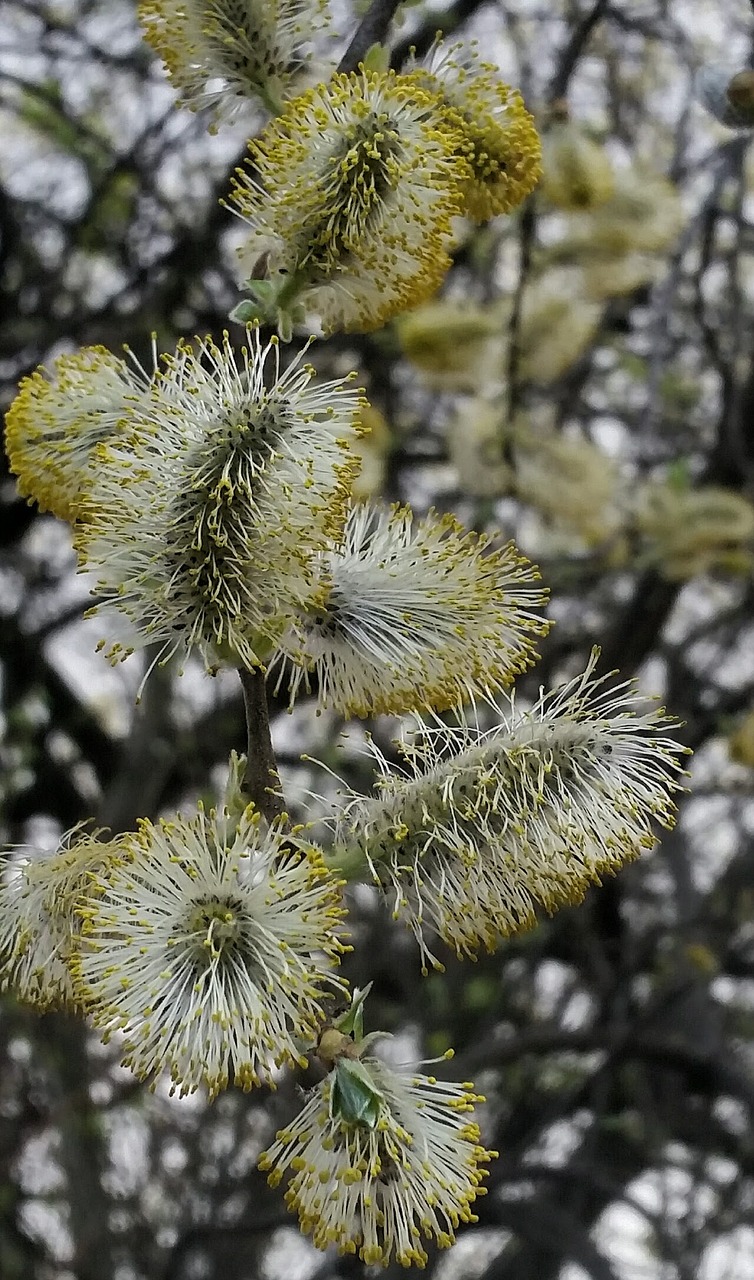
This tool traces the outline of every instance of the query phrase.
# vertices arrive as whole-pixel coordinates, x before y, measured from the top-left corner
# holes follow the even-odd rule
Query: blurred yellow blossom
[[[735,69],[717,64],[704,66],[697,75],[695,85],[697,96],[706,109],[720,122],[731,129],[751,129],[754,125],[754,70],[750,67]]]
[[[596,248],[613,253],[627,252],[631,250],[653,253],[663,252],[673,243],[683,226],[684,210],[677,189],[667,178],[645,166],[638,166],[617,171],[612,196],[592,213],[588,221],[580,220],[584,226],[584,238]]]
[[[500,402],[478,396],[461,402],[448,434],[448,447],[451,461],[456,469],[460,488],[470,496],[487,499],[499,497],[510,491],[513,475],[510,463],[506,458],[506,436],[504,430],[503,413]]]
[[[644,487],[639,497],[636,518],[637,527],[647,543],[644,557],[647,563],[655,565],[666,578],[680,580],[717,570],[735,574],[749,574],[754,568],[754,506],[746,498],[725,488],[712,486],[683,490],[673,483],[651,481]]]
[[[543,176],[541,188],[549,202],[563,210],[590,210],[608,200],[614,189],[613,166],[605,150],[586,133],[581,126],[568,119],[556,119],[543,137]]]
[[[437,389],[452,391],[475,390],[502,372],[504,348],[504,318],[499,308],[445,300],[426,304],[399,317],[396,324],[398,336],[404,355],[424,373],[429,384]]]
[[[360,501],[379,496],[383,489],[387,459],[392,446],[392,435],[390,427],[384,415],[376,407],[366,404],[360,414],[360,423],[363,433],[351,445],[350,452],[360,461],[360,470],[354,477],[351,487],[351,493],[354,500]]]
[[[597,255],[584,269],[585,290],[590,299],[597,301],[604,301],[610,298],[626,296],[638,289],[652,284],[664,268],[663,259],[646,254],[630,253],[622,256]]]
[[[597,446],[583,436],[568,436],[554,431],[526,432],[518,423],[519,442],[515,449],[516,491],[520,497],[531,504],[550,522],[575,532],[588,548],[604,542],[617,532],[624,518],[618,495],[620,477],[617,465]]]
[[[730,736],[728,741],[731,758],[736,762],[754,769],[754,707],[747,712],[747,713]]]
[[[512,424],[507,426],[504,402],[478,397],[463,402],[449,432],[448,449],[462,489],[474,497],[491,499],[511,493],[537,510],[549,524],[575,533],[587,547],[596,546],[615,535],[626,517],[619,497],[620,473],[616,463],[586,437],[564,434],[555,429],[552,410],[543,405],[517,414]]]
[[[598,330],[602,307],[584,297],[583,273],[572,269],[560,268],[544,274],[525,290],[523,299],[518,337],[519,356],[518,371],[520,378],[538,385],[547,385],[562,376],[586,351]]]
[[[652,283],[666,269],[666,251],[676,240],[683,226],[684,212],[677,189],[663,176],[642,164],[616,171],[613,194],[595,209],[570,213],[565,234],[548,249],[546,257],[552,263],[572,263],[583,270],[584,290],[588,298],[599,301],[628,294],[641,287]]]

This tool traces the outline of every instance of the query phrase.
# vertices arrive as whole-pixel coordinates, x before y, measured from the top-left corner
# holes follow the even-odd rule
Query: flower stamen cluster
[[[212,112],[212,129],[248,103],[276,117],[250,145],[227,202],[246,226],[239,256],[245,294],[230,319],[253,322],[239,351],[228,334],[182,342],[149,373],[99,347],[88,348],[26,378],[8,415],[8,453],[22,493],[72,523],[81,571],[93,573],[98,605],[122,618],[101,646],[113,663],[151,645],[158,663],[199,653],[212,673],[225,663],[241,670],[250,758],[232,755],[224,802],[104,840],[78,834],[44,861],[10,855],[0,869],[0,985],[43,1008],[56,1004],[88,1012],[105,1037],[122,1042],[124,1064],[152,1085],[166,1071],[174,1093],[276,1084],[278,1070],[318,1059],[325,1076],[259,1160],[317,1246],[359,1256],[365,1264],[426,1265],[428,1242],[446,1248],[473,1214],[493,1154],[482,1146],[473,1085],[391,1068],[369,1051],[377,1033],[363,1037],[364,988],[343,1015],[327,1018],[327,1001],[348,991],[336,969],[344,952],[342,891],[346,869],[373,881],[418,941],[423,967],[442,967],[427,938],[437,934],[461,959],[533,925],[539,908],[552,912],[653,844],[656,826],[672,827],[681,766],[662,711],[638,710],[634,688],[595,678],[596,651],[583,674],[523,711],[502,693],[534,659],[536,640],[547,632],[538,572],[514,547],[463,529],[452,516],[353,503],[365,401],[349,377],[317,382],[305,348],[285,365],[280,347],[312,313],[326,331],[366,332],[425,302],[442,285],[464,214],[477,222],[509,212],[527,198],[541,174],[541,144],[524,102],[473,49],[439,46],[404,74],[364,67],[304,89],[318,75],[309,55],[327,0],[140,0],[139,14],[184,103]],[[335,821],[330,859],[279,811],[283,806],[264,697],[265,664],[271,659],[291,698],[316,683],[320,707],[361,717],[425,711],[395,773],[375,747],[379,776],[373,797],[351,795]],[[474,391],[490,359],[503,377],[502,311],[496,303],[464,313],[447,300],[403,325],[404,351],[447,385]],[[566,176],[580,207],[606,202],[614,184],[608,161],[566,136]],[[541,332],[526,346],[533,293],[520,297],[519,375],[535,384],[548,379]],[[598,308],[590,302],[579,326],[550,324],[558,339],[591,336]],[[503,491],[522,486],[518,449],[503,467]],[[447,725],[435,713],[452,709],[460,723]],[[477,702],[473,723],[462,717],[468,700]],[[374,45],[366,60],[376,65],[386,51]],[[278,331],[262,343],[260,323]]]
[[[114,438],[127,442],[129,415],[144,402],[149,390],[150,378],[135,362],[131,364],[98,345],[60,356],[53,362],[52,375],[41,367],[22,380],[18,394],[6,413],[5,440],[10,465],[17,477],[19,494],[37,502],[42,511],[49,511],[65,521],[74,521],[79,514],[83,492],[91,476],[91,461],[98,444]]]
[[[138,10],[148,42],[163,61],[182,102],[192,109],[210,109],[215,129],[220,121],[230,119],[254,99],[275,115],[280,109],[283,101],[308,78],[312,53],[311,36],[324,24],[327,0],[142,0]]]
[[[142,1079],[168,1069],[174,1088],[185,1094],[204,1084],[212,1097],[232,1081],[246,1090],[263,1082],[274,1085],[272,1067],[305,1062],[304,1052],[318,1037],[328,991],[345,985],[331,973],[345,947],[337,934],[342,914],[338,882],[327,872],[320,850],[306,842],[282,820],[267,827],[252,805],[239,816],[199,808],[195,816],[152,824],[143,820],[137,834],[124,837],[116,856],[108,856],[96,880],[97,894],[80,907],[85,920],[81,944],[72,961],[75,990],[93,1012],[94,1023],[108,1034],[117,1031],[125,1036],[124,1062]]]
[[[354,797],[338,823],[333,861],[347,863],[361,856],[393,906],[394,917],[406,921],[419,943],[423,961],[442,968],[430,949],[424,930],[437,934],[462,958],[483,947],[492,952],[503,938],[535,925],[537,907],[552,913],[564,904],[580,902],[588,887],[655,844],[654,824],[668,828],[674,823],[673,794],[678,788],[680,746],[659,733],[668,720],[657,710],[637,714],[633,708],[639,700],[629,684],[612,689],[593,677],[596,652],[584,673],[553,694],[543,694],[530,710],[519,712],[512,701],[496,706],[500,723],[486,730],[464,722],[457,727],[420,721],[415,744],[401,744],[408,772],[402,776],[391,771],[374,748],[382,773],[377,798]]]
[[[475,221],[483,222],[497,215],[510,213],[532,192],[542,174],[540,141],[533,118],[526,108],[520,93],[503,82],[496,66],[481,59],[476,46],[446,45],[438,40],[423,63],[416,64],[416,73],[427,87],[441,95],[448,109],[449,120],[461,129],[470,171],[463,193],[463,212]]]
[[[69,967],[81,926],[80,899],[82,894],[93,892],[92,883],[107,854],[107,847],[93,834],[82,834],[78,827],[63,837],[55,854],[35,857],[4,855],[0,885],[0,990],[13,989],[19,998],[41,1009],[58,1007],[81,1008],[86,1004],[74,991]],[[115,856],[116,843],[109,856]]]
[[[495,550],[489,538],[464,530],[452,516],[433,513],[418,521],[407,507],[382,508],[366,504],[352,508],[341,544],[320,556],[325,600],[300,615],[279,646],[278,659],[288,658],[291,703],[313,673],[317,680],[320,704],[350,717],[403,712],[425,705],[440,710],[460,703],[480,690],[498,689],[510,683],[535,658],[534,641],[548,626],[533,610],[544,605],[548,595],[537,586],[538,571],[509,544]]]
[[[347,379],[311,385],[314,371],[300,356],[281,373],[276,338],[263,347],[257,330],[249,331],[249,344],[237,356],[226,333],[219,347],[210,339],[181,344],[153,382],[148,404],[130,416],[131,447],[102,446],[84,507],[86,516],[75,540],[81,567],[97,575],[95,591],[129,620],[127,643],[117,639],[107,651],[115,662],[148,643],[156,644],[163,659],[200,649],[211,668],[225,658],[248,667],[258,665],[275,634],[283,630],[292,608],[316,596],[314,557],[343,529],[356,462],[347,445],[358,436],[362,397]],[[265,385],[266,365],[273,363],[272,385]]]
[[[441,98],[427,89],[419,76],[364,71],[338,76],[292,100],[257,140],[250,142],[248,167],[238,169],[230,204],[248,225],[251,234],[240,251],[240,261],[248,276],[264,275],[265,296],[271,292],[279,310],[296,306],[318,312],[326,329],[367,330],[385,323],[390,317],[423,301],[437,289],[450,263],[453,217],[461,211],[461,188],[470,178],[461,132],[449,120]],[[260,288],[251,277],[245,284],[256,297]]]
[[[366,1264],[424,1266],[429,1258],[422,1240],[433,1240],[442,1249],[453,1244],[458,1224],[477,1221],[470,1205],[486,1191],[481,1184],[488,1172],[484,1166],[494,1154],[481,1145],[479,1127],[471,1118],[476,1103],[484,1101],[470,1083],[454,1084],[421,1074],[404,1075],[350,1044],[291,1124],[278,1132],[275,1143],[260,1158],[260,1168],[269,1171],[270,1185],[277,1186],[286,1172],[292,1173],[284,1199],[319,1249],[334,1243],[341,1254],[357,1253]]]

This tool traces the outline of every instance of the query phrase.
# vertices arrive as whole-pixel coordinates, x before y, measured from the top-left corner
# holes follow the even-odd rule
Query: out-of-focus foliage
[[[335,337],[311,355],[328,377],[360,368],[372,406],[362,492],[454,512],[481,531],[497,527],[540,563],[556,625],[541,643],[542,661],[518,686],[523,701],[581,668],[592,644],[602,645],[602,664],[659,691],[696,754],[676,833],[581,904],[473,966],[445,956],[447,972],[422,980],[415,947],[363,890],[354,915],[361,942],[349,976],[374,985],[370,1014],[396,1033],[399,1060],[458,1049],[453,1075],[474,1077],[488,1097],[483,1139],[499,1151],[475,1227],[466,1227],[442,1274],[498,1280],[742,1280],[754,1271],[751,1235],[754,979],[753,519],[754,480],[754,159],[749,132],[727,129],[694,98],[705,66],[746,67],[754,39],[754,14],[745,0],[642,0],[642,4],[515,0],[496,7],[464,1],[406,7],[392,43],[396,68],[414,45],[425,54],[439,28],[477,37],[508,83],[520,85],[544,132],[553,172],[518,215],[459,229],[460,244],[441,294],[420,311],[368,336]],[[234,254],[244,230],[218,202],[246,150],[248,119],[208,132],[201,115],[182,109],[140,34],[131,0],[5,0],[0,36],[0,394],[7,408],[21,377],[82,345],[129,346],[147,363],[153,329],[163,350],[192,333],[221,335],[236,300]],[[149,1092],[117,1067],[118,1050],[91,1043],[83,1026],[57,1014],[33,1015],[4,996],[0,1014],[0,1277],[10,1280],[189,1280],[193,1277],[357,1276],[361,1263],[313,1256],[254,1163],[298,1105],[285,1074],[276,1093],[227,1094],[211,1105]],[[53,844],[60,832],[89,814],[116,830],[217,792],[230,749],[244,745],[243,712],[235,682],[157,669],[135,710],[139,670],[110,668],[92,652],[99,632],[81,619],[89,584],[75,577],[68,528],[22,502],[7,474],[2,487],[0,630],[2,689],[0,819],[5,843]],[[368,785],[361,727],[339,739],[341,722],[301,698],[289,718],[281,700],[274,726],[290,808],[316,817],[330,776],[299,759],[302,751],[345,773],[355,790]],[[343,0],[334,19],[346,42],[357,16]],[[388,755],[395,721],[370,726]]]

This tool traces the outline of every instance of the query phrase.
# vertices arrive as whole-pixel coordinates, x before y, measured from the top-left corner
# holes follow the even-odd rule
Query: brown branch
[[[88,1031],[84,1021],[62,1012],[48,1012],[30,1029],[36,1049],[36,1061],[48,1065],[47,1088],[51,1110],[50,1119],[60,1134],[59,1159],[68,1184],[68,1220],[73,1252],[71,1263],[78,1280],[113,1280],[116,1269],[105,1182],[108,1154],[104,1129],[99,1120],[98,1108],[91,1098],[92,1067],[87,1048]]]
[[[399,4],[401,0],[374,0],[360,23],[338,67],[338,73],[348,73],[355,71],[372,45],[384,40]]]
[[[507,389],[507,405],[506,418],[508,429],[511,426],[519,406],[521,395],[521,386],[519,374],[522,351],[521,340],[521,326],[524,297],[531,273],[532,255],[536,239],[536,217],[534,199],[530,196],[522,208],[519,232],[519,271],[518,280],[513,298],[513,306],[509,326],[509,347],[506,373]],[[506,456],[505,461],[512,465],[514,457]],[[509,447],[507,451],[510,456],[511,452]]]
[[[576,26],[560,55],[556,69],[548,87],[547,99],[551,104],[566,95],[572,74],[595,27],[604,15],[608,6],[608,0],[596,0],[592,8]]]
[[[281,784],[271,739],[264,669],[257,668],[251,671],[239,669],[244,699],[248,737],[246,773],[244,779],[244,790],[269,823],[285,812]]]

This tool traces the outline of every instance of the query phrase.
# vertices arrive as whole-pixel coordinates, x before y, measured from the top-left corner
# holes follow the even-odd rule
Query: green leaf
[[[261,320],[264,316],[258,304],[245,298],[234,307],[229,316],[229,321],[240,324],[246,324]]]
[[[279,283],[270,280],[249,278],[245,283],[245,287],[252,297],[256,299],[266,307],[275,301],[280,290]]]
[[[346,1123],[372,1129],[376,1127],[383,1101],[383,1095],[375,1086],[367,1068],[359,1061],[341,1057],[336,1066],[330,1101],[330,1114],[332,1118],[338,1117]]]
[[[372,986],[371,981],[364,989],[354,988],[350,1007],[334,1024],[337,1030],[346,1035],[351,1035],[357,1043],[363,1038],[363,1006]]]
[[[292,340],[293,332],[293,324],[291,315],[288,310],[279,310],[277,314],[277,325],[278,335],[282,343],[287,343]]]
[[[380,73],[384,73],[388,71],[390,64],[390,50],[384,45],[378,42],[370,46],[363,58],[363,65],[366,71],[371,71]]]

